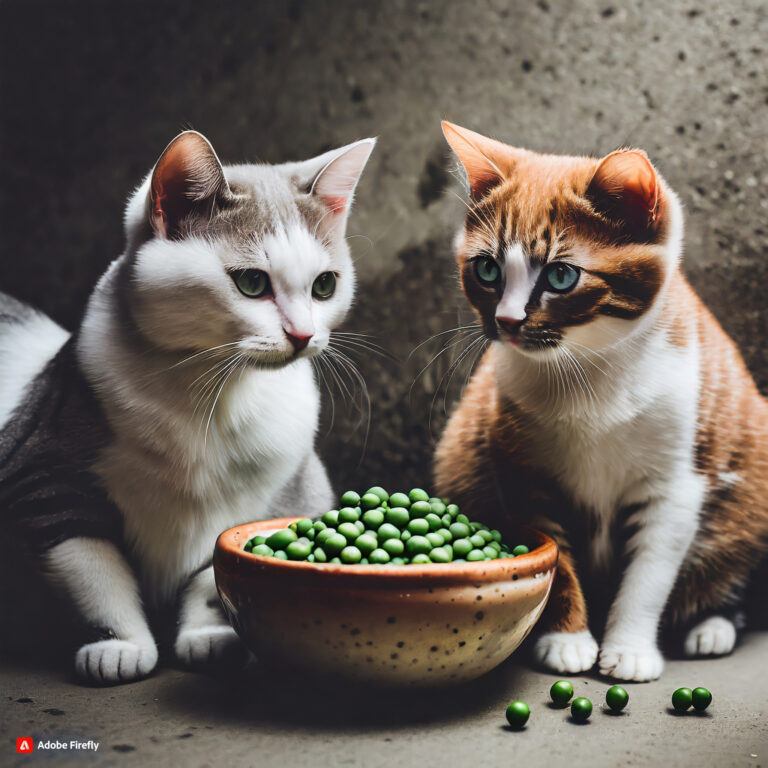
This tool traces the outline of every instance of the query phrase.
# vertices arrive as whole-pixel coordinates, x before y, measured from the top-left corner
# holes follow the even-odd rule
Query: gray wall
[[[362,183],[352,223],[361,287],[350,329],[374,334],[399,360],[363,356],[359,361],[371,394],[372,424],[361,466],[364,433],[338,395],[335,425],[321,441],[337,482],[425,482],[434,439],[443,423],[443,396],[452,350],[447,351],[418,379],[416,374],[439,349],[439,340],[408,353],[430,335],[459,324],[463,303],[456,289],[449,241],[462,216],[461,193],[438,128],[441,116],[520,145],[551,152],[603,153],[625,143],[643,147],[682,197],[689,217],[685,268],[707,302],[740,343],[762,387],[768,382],[765,299],[768,196],[766,118],[768,111],[768,21],[763,0],[622,1],[415,2],[406,0],[183,3],[3,0],[0,11],[0,287],[38,305],[73,328],[94,281],[120,249],[123,200],[169,139],[182,127],[192,126],[208,134],[224,159],[278,161],[305,157],[363,136],[378,135],[381,141]],[[445,399],[450,406],[468,372],[461,364]]]

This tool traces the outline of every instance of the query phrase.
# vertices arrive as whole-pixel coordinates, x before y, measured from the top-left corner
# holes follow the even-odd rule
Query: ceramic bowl
[[[555,574],[558,552],[555,542],[544,534],[529,530],[520,539],[537,546],[528,554],[512,558],[470,563],[391,566],[312,564],[251,555],[242,548],[253,535],[266,536],[300,518],[284,518],[239,525],[222,533],[215,544],[214,567],[219,595],[233,627],[258,658],[273,664],[287,664],[313,673],[389,686],[430,686],[465,682],[485,674],[509,657],[532,629],[545,607]]]

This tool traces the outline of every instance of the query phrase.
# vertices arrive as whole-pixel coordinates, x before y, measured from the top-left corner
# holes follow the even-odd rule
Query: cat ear
[[[319,162],[320,168],[314,176],[309,186],[309,192],[320,200],[328,207],[335,222],[344,223],[351,206],[355,189],[376,142],[376,138],[366,138],[314,159]]]
[[[603,158],[589,184],[586,195],[595,210],[620,227],[623,236],[635,241],[648,240],[658,229],[661,205],[659,179],[645,151],[633,150],[617,150]]]
[[[471,197],[475,200],[481,199],[494,187],[510,176],[515,160],[515,155],[519,151],[501,142],[443,120],[441,125],[446,140],[465,169],[470,188]]]
[[[209,217],[216,201],[230,194],[219,160],[210,142],[200,133],[189,130],[180,134],[170,142],[157,161],[151,176],[149,195],[150,222],[155,233],[164,238],[175,238],[179,233],[182,222],[190,217]]]

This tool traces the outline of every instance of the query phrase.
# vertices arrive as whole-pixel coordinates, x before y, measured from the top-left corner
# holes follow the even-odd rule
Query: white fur
[[[145,618],[137,582],[123,556],[111,542],[85,538],[75,538],[64,541],[47,552],[46,565],[52,579],[74,602],[84,620],[96,627],[110,629],[117,637],[88,644],[79,649],[75,660],[76,671],[81,677],[103,684],[126,682],[144,677],[154,669],[158,658],[157,649]]]
[[[69,337],[67,332],[47,316],[37,312],[30,312],[28,316],[24,316],[21,323],[0,324],[0,429],[4,425],[12,413],[22,400],[33,378],[43,369]]]
[[[495,315],[497,319],[516,321],[522,321],[526,316],[526,306],[541,269],[541,265],[532,265],[530,260],[526,256],[521,244],[515,242],[506,248],[504,255],[504,269],[506,278],[504,293],[497,306]]]
[[[698,624],[689,631],[684,644],[684,650],[687,656],[716,656],[729,654],[735,647],[737,636],[737,629],[733,622],[722,616],[711,616]]]
[[[632,321],[605,318],[568,330],[558,348],[541,353],[526,351],[501,341],[493,346],[500,391],[525,407],[538,424],[529,447],[537,459],[560,483],[576,505],[594,518],[597,531],[592,541],[591,567],[603,570],[618,553],[612,552],[610,534],[617,509],[640,504],[635,520],[640,526],[628,546],[631,558],[610,613],[599,662],[601,673],[624,680],[650,680],[659,676],[664,664],[656,645],[660,617],[697,528],[700,509],[706,491],[705,480],[693,467],[699,385],[699,349],[694,339],[688,347],[676,347],[667,340],[661,310],[670,275],[679,260],[682,219],[678,201],[669,190],[672,234],[662,253],[667,266],[667,278],[653,306],[641,318]],[[550,635],[543,637],[536,652],[543,662],[559,672],[574,672],[576,653],[557,650],[568,646],[567,641]],[[588,644],[583,638],[573,640],[575,646]],[[576,253],[575,263],[590,256]],[[585,652],[582,663],[591,661]]]
[[[533,651],[535,659],[542,665],[557,672],[574,674],[590,669],[595,663],[598,653],[598,647],[597,643],[589,631],[579,632],[554,632],[546,633],[537,638]]]

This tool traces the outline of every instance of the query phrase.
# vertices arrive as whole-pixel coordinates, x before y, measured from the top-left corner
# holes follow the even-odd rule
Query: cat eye
[[[335,291],[336,285],[336,275],[332,272],[323,272],[315,280],[312,287],[312,295],[316,298],[322,300],[330,298]]]
[[[475,260],[475,272],[480,282],[491,285],[499,282],[501,275],[501,270],[498,264],[494,259],[487,257],[481,257]]]
[[[232,278],[240,292],[247,297],[252,298],[257,298],[269,294],[271,290],[271,286],[269,278],[266,272],[256,269],[245,269],[236,271],[231,273]]]
[[[578,281],[580,273],[579,269],[566,263],[560,262],[556,262],[547,266],[545,273],[545,278],[547,285],[547,289],[555,292],[562,293],[568,292],[574,288]]]

